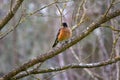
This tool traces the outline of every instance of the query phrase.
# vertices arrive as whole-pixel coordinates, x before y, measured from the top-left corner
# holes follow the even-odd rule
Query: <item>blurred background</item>
[[[2,76],[6,73],[10,71],[17,66],[41,54],[45,53],[51,49],[55,39],[56,33],[57,35],[58,30],[61,26],[61,15],[59,11],[59,10],[64,12],[62,12],[63,17],[62,18],[62,22],[67,22],[68,24],[71,28],[75,25],[79,23],[81,18],[85,11],[85,16],[86,20],[73,31],[73,37],[80,34],[83,30],[87,28],[90,24],[102,15],[106,11],[110,4],[112,0],[86,0],[84,4],[85,9],[82,8],[84,7],[80,7],[85,0],[58,0],[56,4],[54,0],[24,0],[23,4],[21,6],[14,17],[11,20],[4,28],[1,32],[3,33],[5,32],[10,28],[14,27],[18,22],[21,15],[23,16],[20,25],[18,25],[16,29],[0,40],[0,76]],[[109,59],[111,54],[113,50],[113,46],[116,46],[115,47],[115,55],[119,55],[120,53],[120,42],[119,37],[120,33],[113,31],[110,29],[101,27],[92,32],[92,33],[82,40],[75,45],[68,49],[62,53],[47,61],[41,66],[42,69],[49,68],[53,68],[58,66],[62,66],[73,63],[92,63],[101,61]],[[120,80],[119,74],[120,75],[119,71],[120,67],[119,66],[119,62],[116,64],[114,64],[102,67],[89,69],[70,69],[65,71],[49,73],[33,75],[36,77],[31,77],[31,76],[21,79],[23,80],[36,80],[36,78],[40,78],[42,80]],[[6,15],[10,8],[10,4],[11,0],[0,0],[0,19],[1,19]],[[104,24],[109,26],[113,26],[117,29],[120,29],[120,17],[118,17]],[[120,8],[120,2],[119,0],[115,0],[115,5],[111,8],[110,12],[112,12],[119,8]],[[115,40],[118,39],[117,44],[113,45],[113,41]],[[15,1],[16,0],[13,0],[13,5]]]

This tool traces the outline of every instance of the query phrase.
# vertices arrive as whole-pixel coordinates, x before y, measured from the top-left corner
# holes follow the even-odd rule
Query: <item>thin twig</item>
[[[43,9],[48,7],[58,2],[57,1],[57,0],[53,2],[39,9],[38,9],[28,15],[32,15],[38,12]]]
[[[44,9],[57,3],[62,3],[71,2],[69,1],[61,1],[61,2],[57,0],[55,0],[55,1],[45,6],[41,7],[41,8],[36,10],[32,12],[27,14],[24,18],[25,21],[27,19],[25,18],[26,16],[29,17],[35,14],[41,10],[43,10]],[[45,15],[41,14],[42,17],[51,16],[49,15]],[[53,17],[52,15],[51,17]],[[59,17],[58,15],[57,17]],[[61,17],[61,16],[60,15],[60,17]],[[61,18],[61,20],[62,20],[62,19]]]
[[[76,24],[76,25],[72,27],[72,31],[73,30],[79,26],[82,24],[80,23],[83,23],[86,19],[85,20],[86,10],[85,6],[86,0],[83,0],[78,9],[78,12],[77,12],[75,20]],[[83,9],[83,13],[81,18],[79,22],[78,23],[78,19],[79,15],[77,15],[81,13],[79,13],[82,7]]]
[[[87,0],[82,0],[82,4],[80,1],[79,6],[79,7],[77,11],[77,13],[75,19],[75,23],[78,23],[78,19],[79,17],[80,11],[83,7],[86,1]],[[81,3],[81,4],[80,5],[80,3]]]
[[[104,25],[101,26],[103,27],[110,28],[112,30],[118,32],[120,32],[120,30],[119,29],[115,29],[114,26]]]
[[[15,29],[16,29],[21,22],[22,16],[21,14],[20,18],[15,26],[10,28],[5,32],[0,34],[0,39],[2,39],[3,38]]]
[[[120,33],[119,35],[118,33],[114,41],[113,42],[112,52],[110,58],[111,56],[111,59],[114,57],[116,45],[120,37]]]
[[[29,15],[33,15],[41,10],[42,10],[48,7],[54,5],[52,4],[61,3],[65,3],[70,1],[57,2],[59,1],[57,0],[55,0],[55,1],[41,8],[34,11],[34,12],[27,14]]]
[[[112,0],[110,5],[106,11],[104,15],[105,18],[106,16],[114,4],[115,0]]]
[[[67,4],[65,3],[63,8],[62,11],[56,3],[56,6],[60,14],[60,23],[61,21],[60,25],[62,22],[62,17],[64,17],[63,13],[65,9]]]
[[[60,14],[60,23],[61,21],[60,25],[62,22],[62,16],[63,14],[58,5],[56,3],[56,6]]]

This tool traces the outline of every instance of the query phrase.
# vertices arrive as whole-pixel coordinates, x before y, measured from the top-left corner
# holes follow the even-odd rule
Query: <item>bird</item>
[[[56,38],[52,47],[54,47],[60,42],[68,40],[72,35],[72,29],[71,31],[70,26],[69,28],[66,22],[63,22],[62,24],[62,28],[60,28],[57,34]]]

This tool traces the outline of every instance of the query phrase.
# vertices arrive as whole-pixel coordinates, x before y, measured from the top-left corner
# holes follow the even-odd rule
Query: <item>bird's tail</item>
[[[52,47],[55,47],[58,43],[59,41],[56,39]]]

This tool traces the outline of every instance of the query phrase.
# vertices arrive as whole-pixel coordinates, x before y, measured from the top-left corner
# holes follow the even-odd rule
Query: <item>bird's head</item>
[[[62,23],[63,28],[64,27],[68,27],[67,24],[68,23],[63,22],[65,23]]]

